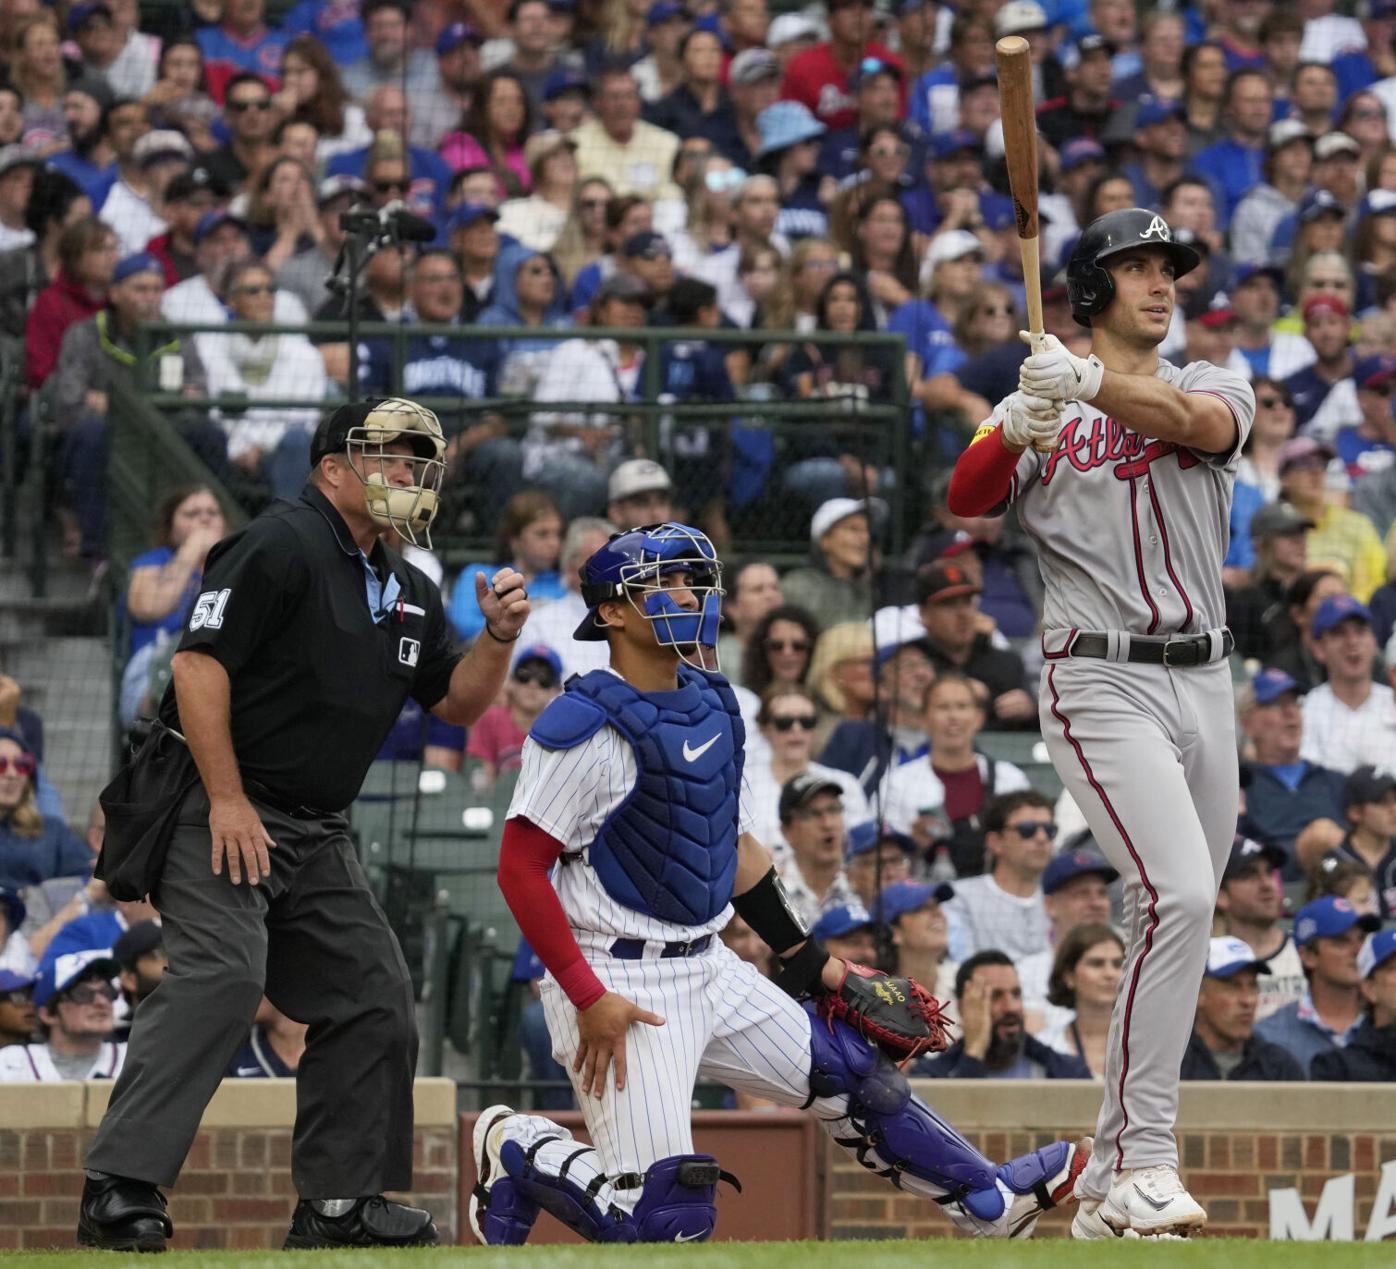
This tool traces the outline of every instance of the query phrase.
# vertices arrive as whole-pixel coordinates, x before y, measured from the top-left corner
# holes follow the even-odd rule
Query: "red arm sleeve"
[[[567,924],[566,917],[548,874],[564,850],[562,843],[523,817],[514,817],[505,822],[497,878],[502,892],[523,933],[543,963],[576,1008],[584,1010],[605,994],[606,989],[586,962]]]
[[[1009,495],[1011,478],[1022,455],[1006,448],[1002,442],[1001,425],[995,425],[991,431],[983,434],[962,453],[956,463],[947,495],[947,506],[954,515],[969,517],[983,515],[1004,502]]]

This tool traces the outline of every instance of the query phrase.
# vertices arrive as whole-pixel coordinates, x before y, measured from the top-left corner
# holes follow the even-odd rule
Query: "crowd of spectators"
[[[1041,578],[1011,519],[953,515],[942,469],[1017,378],[1024,298],[994,81],[993,40],[1020,33],[1030,44],[1040,129],[1045,326],[1079,353],[1088,335],[1071,320],[1060,270],[1082,225],[1117,206],[1151,207],[1204,257],[1184,280],[1163,356],[1228,365],[1252,380],[1258,412],[1237,476],[1226,565],[1243,793],[1184,1073],[1193,1078],[1392,1078],[1396,1050],[1396,862],[1396,2],[1360,0],[1350,18],[1329,1],[1220,0],[1145,13],[1113,0],[836,1],[771,16],[764,0],[370,0],[268,13],[262,0],[141,8],[132,0],[40,7],[0,4],[0,335],[23,380],[24,409],[46,406],[74,554],[103,557],[108,409],[123,376],[208,404],[167,413],[218,485],[170,490],[125,594],[124,724],[150,712],[207,552],[226,529],[215,486],[244,502],[299,490],[313,421],[349,384],[443,401],[452,472],[491,556],[447,577],[438,557],[407,549],[440,582],[459,639],[478,637],[472,575],[508,563],[524,573],[536,610],[502,698],[469,735],[407,710],[381,755],[441,767],[483,792],[510,778],[527,728],[569,675],[598,667],[605,647],[570,640],[583,611],[576,568],[616,528],[683,514],[710,531],[729,561],[721,660],[743,707],[754,817],[798,906],[832,946],[914,973],[951,1001],[964,1027],[955,1049],[923,1064],[927,1075],[1098,1077],[1120,964],[1121,885],[1034,748]],[[0,1072],[104,1070],[114,1029],[153,984],[155,952],[117,948],[146,918],[113,905],[90,876],[101,820],[74,832],[45,770],[42,723],[0,675],[0,1025],[17,1044],[38,1024],[47,1038]],[[346,240],[341,213],[399,203],[433,225],[433,243],[381,246],[349,301],[362,319],[405,324],[392,340],[296,329],[346,312],[325,281]],[[892,405],[901,384],[925,471],[896,471],[864,431],[819,423],[812,408]],[[738,559],[744,510],[770,499],[809,545],[807,562]],[[267,1004],[238,1063],[241,1073],[293,1070],[303,1037]],[[731,403],[732,418],[663,419],[656,453],[627,405],[656,390],[669,402]],[[777,432],[741,417],[743,400],[807,400],[810,416]],[[891,494],[905,493],[919,526],[899,559],[888,556]],[[207,329],[152,346],[136,329],[154,315]],[[746,343],[646,337],[669,327],[752,331]],[[904,361],[877,342],[815,342],[808,333],[903,335]],[[735,925],[728,942],[758,961],[765,952]],[[533,403],[519,414],[471,406],[505,397]]]

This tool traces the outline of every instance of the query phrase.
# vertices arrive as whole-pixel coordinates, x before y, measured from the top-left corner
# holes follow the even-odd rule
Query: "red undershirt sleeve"
[[[1002,442],[1000,423],[989,430],[981,429],[980,433],[956,461],[947,495],[947,506],[954,515],[969,517],[983,515],[1007,501],[1012,477],[1021,457],[1020,453],[1007,449]]]
[[[525,818],[516,816],[505,823],[497,875],[500,888],[524,935],[576,1009],[586,1009],[607,991],[583,957],[548,874],[564,850],[562,843]]]

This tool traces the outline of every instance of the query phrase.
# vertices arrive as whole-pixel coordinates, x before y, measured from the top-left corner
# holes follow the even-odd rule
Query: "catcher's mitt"
[[[846,962],[844,976],[837,990],[827,989],[815,999],[819,1013],[825,1020],[840,1018],[900,1065],[923,1054],[944,1051],[950,1044],[949,1028],[952,1024],[943,1014],[939,1003],[917,980],[892,976],[867,966]]]

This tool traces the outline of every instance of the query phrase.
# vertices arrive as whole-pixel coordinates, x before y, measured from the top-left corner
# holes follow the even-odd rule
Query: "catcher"
[[[571,680],[529,733],[497,871],[507,901],[547,969],[541,995],[556,1059],[569,1069],[593,1146],[548,1119],[494,1106],[482,1113],[473,1135],[477,1178],[468,1218],[482,1244],[523,1244],[542,1208],[590,1241],[686,1242],[707,1240],[715,1227],[719,1162],[694,1151],[689,1110],[695,1081],[712,1081],[812,1112],[861,1165],[942,1206],[961,1229],[978,1236],[1027,1237],[1041,1211],[1069,1197],[1089,1147],[1062,1141],[997,1168],[912,1094],[898,1063],[948,1043],[937,1005],[918,984],[827,956],[792,911],[765,848],[745,828],[742,724],[734,694],[714,666],[720,612],[721,568],[709,539],[685,525],[665,522],[614,535],[582,568],[582,594],[589,607],[575,638],[609,643],[610,667]],[[735,909],[784,963],[777,982],[763,977],[717,938]]]

